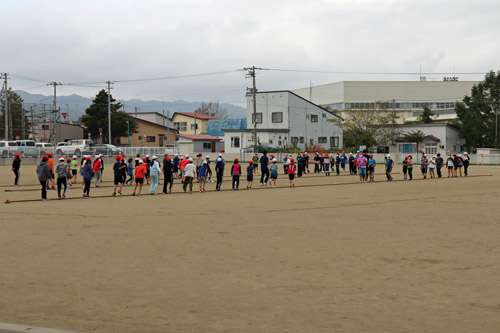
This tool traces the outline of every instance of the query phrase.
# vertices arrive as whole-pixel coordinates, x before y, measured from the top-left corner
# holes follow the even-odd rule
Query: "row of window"
[[[146,142],[156,142],[156,137],[154,136],[146,136]],[[138,140],[143,140],[143,136],[139,135],[138,138]]]
[[[417,109],[422,109],[425,105],[433,109],[450,109],[455,108],[455,102],[438,102],[440,103],[432,102],[385,102],[379,103],[353,102],[337,103],[327,105],[330,109],[335,110],[347,110],[354,109],[358,110],[385,109],[389,110],[392,109],[404,110]]]
[[[281,112],[273,112],[272,114],[271,112],[271,117],[272,123],[282,123],[283,121],[283,113]],[[252,113],[252,124],[256,123],[255,122],[255,119],[257,119],[257,124],[261,124],[262,122],[262,113]],[[306,115],[306,119],[310,119],[311,122],[318,122],[319,116],[316,114],[312,114],[310,115]],[[327,116],[324,112],[323,114],[323,118],[326,118]]]
[[[339,137],[330,137],[330,147],[339,147]],[[305,143],[305,138],[303,137],[291,137],[291,143],[293,144],[301,143]],[[328,143],[328,138],[326,137],[318,137],[318,143]],[[314,144],[314,140],[312,139],[310,139],[310,144]]]
[[[179,132],[183,132],[187,131],[187,122],[174,122],[174,128],[178,130]],[[191,130],[196,130],[199,128],[198,124],[193,124],[195,123],[191,124],[190,125]]]

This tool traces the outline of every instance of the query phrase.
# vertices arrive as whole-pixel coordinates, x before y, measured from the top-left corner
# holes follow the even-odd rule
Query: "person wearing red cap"
[[[18,183],[20,175],[21,157],[22,156],[18,153],[17,153],[12,163],[12,169],[11,169],[15,175],[15,181],[14,186],[18,186],[19,185]]]
[[[402,164],[402,168],[404,179],[405,180],[407,180],[408,166],[408,156],[405,156],[403,161]]]
[[[249,160],[249,164],[247,168],[247,187],[246,185],[247,190],[251,190],[252,188],[253,182],[254,168],[253,163],[254,163],[252,159],[250,162]]]
[[[85,163],[82,169],[82,174],[84,183],[83,198],[90,198],[90,186],[93,175],[91,159],[90,155],[85,158]]]
[[[340,164],[342,169],[342,173],[345,173],[345,168],[347,161],[348,160],[346,155],[345,152],[346,151],[342,151],[342,155],[340,155]],[[338,169],[337,172],[338,174]]]
[[[171,193],[172,188],[173,184],[173,173],[174,167],[171,158],[168,157],[164,163],[163,164],[164,183],[163,186],[163,194]],[[167,189],[168,187],[168,191],[167,193]]]
[[[232,189],[234,190],[238,190],[239,186],[240,177],[241,173],[241,166],[239,163],[239,159],[235,157],[233,165],[231,167],[232,185]]]
[[[66,160],[67,170],[67,177],[66,181],[68,185],[69,186],[71,187],[72,186],[71,181],[73,177],[71,167],[71,158],[67,158]]]
[[[138,186],[139,186],[139,191],[137,194],[137,196],[141,196],[141,192],[143,185],[144,181],[145,171],[146,171],[144,163],[142,159],[139,159],[138,164],[135,169],[135,186],[133,191],[132,196],[136,196],[136,191]]]
[[[294,181],[296,169],[295,161],[292,157],[290,160],[290,162],[288,165],[287,171],[289,179],[290,185],[290,187],[294,187]]]
[[[101,179],[101,159],[97,156],[94,161],[92,166],[94,175],[95,186],[97,189],[100,185]]]
[[[63,157],[59,157],[59,162],[56,167],[57,181],[57,187],[58,199],[61,200],[61,199],[66,197],[65,195],[67,191],[68,186],[67,183],[67,173],[69,170],[67,165]],[[64,191],[61,197],[61,190],[64,185]]]
[[[122,170],[126,169],[126,164],[122,163],[121,158],[120,156],[116,156],[116,161],[114,165],[113,164],[114,178],[114,190],[112,195],[116,197],[117,195],[116,190],[118,186],[119,185],[120,185],[118,193],[118,195],[122,195],[122,190],[124,181],[123,177]]]
[[[374,182],[374,178],[375,172],[376,161],[373,156],[373,154],[371,154],[369,155],[368,164],[368,173],[370,178],[370,182]]]
[[[53,155],[54,154],[50,153],[48,155],[48,163],[50,170],[51,174],[51,178],[50,181],[52,184],[51,189],[55,190],[55,184],[54,167]]]

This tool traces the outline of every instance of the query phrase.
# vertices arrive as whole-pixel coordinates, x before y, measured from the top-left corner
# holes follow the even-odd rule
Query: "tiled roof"
[[[186,116],[203,120],[215,119],[219,119],[219,118],[206,115],[193,112],[175,112],[175,114],[178,114]]]
[[[179,134],[178,136],[193,140],[221,140],[221,138],[215,137],[216,136],[204,135],[193,135],[183,134]]]

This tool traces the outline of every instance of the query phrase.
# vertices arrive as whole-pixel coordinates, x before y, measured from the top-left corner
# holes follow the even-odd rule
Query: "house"
[[[342,119],[341,118],[296,94],[288,90],[278,91],[260,92],[256,93],[256,111],[254,115],[253,96],[247,96],[247,124],[252,124],[245,129],[223,129],[224,133],[225,151],[229,153],[239,153],[241,148],[246,148],[256,144],[261,145],[284,148],[294,146],[303,151],[307,149],[338,149],[342,147],[343,141],[342,129],[333,121]],[[254,139],[255,131],[257,136],[257,143]]]
[[[195,135],[185,134],[178,134],[179,141],[178,139],[179,154],[190,154],[194,152],[199,153],[211,153],[220,152],[224,147],[221,138],[216,137],[212,136],[199,134]]]
[[[142,119],[160,125],[167,127],[174,128],[174,124],[172,120],[167,116],[161,113],[157,112],[129,112],[128,115],[134,118]]]
[[[465,139],[459,138],[459,129],[451,124],[445,123],[431,123],[427,124],[407,124],[397,125],[397,129],[400,131],[400,135],[395,141],[394,145],[388,147],[389,153],[411,154],[417,152],[417,148],[415,143],[408,142],[405,139],[405,134],[417,131],[421,131],[425,136],[422,142],[418,146],[418,151],[431,155],[439,153],[444,156],[448,153],[461,153],[465,148]]]
[[[175,112],[171,120],[174,122],[174,128],[178,130],[180,135],[181,134],[195,135],[200,134],[207,134],[208,121],[212,119],[220,119],[216,117],[213,117],[198,113],[194,112]]]
[[[164,147],[168,145],[172,145],[176,143],[177,130],[167,126],[163,126],[154,122],[153,122],[139,118],[135,118],[134,120],[138,125],[138,133],[130,134],[130,145],[134,147]],[[128,137],[120,137],[120,145],[128,145]]]
[[[55,125],[55,132],[54,129],[54,123],[49,121],[42,121],[37,123],[37,127],[34,134],[34,140],[38,142],[60,142],[65,141],[71,139],[84,139],[84,129],[82,126],[69,123],[65,123],[57,122]]]

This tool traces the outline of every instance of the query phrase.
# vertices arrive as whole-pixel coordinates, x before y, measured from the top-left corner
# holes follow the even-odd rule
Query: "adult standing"
[[[20,185],[18,183],[20,177],[21,155],[18,153],[17,153],[12,163],[12,170],[15,175],[15,180],[14,185],[16,186]]]
[[[468,169],[470,162],[470,158],[467,152],[464,152],[463,157],[464,175],[464,176],[468,176]]]
[[[151,195],[155,195],[159,184],[159,179],[160,167],[157,156],[153,154],[152,158],[150,170],[151,183],[150,190]]]
[[[38,179],[42,187],[41,192],[41,197],[42,201],[47,201],[47,189],[47,183],[51,178],[50,168],[47,161],[48,161],[48,157],[47,155],[43,155],[42,160],[39,165],[38,165],[36,170],[37,172]]]
[[[261,174],[260,186],[266,186],[269,179],[269,168],[268,170],[269,159],[267,156],[267,151],[264,151],[263,154],[260,159],[260,165],[262,176]]]
[[[167,158],[163,165],[164,180],[163,189],[163,194],[171,193],[172,188],[173,184],[173,171],[174,167],[171,158]],[[167,190],[167,186],[168,188],[168,193]]]

